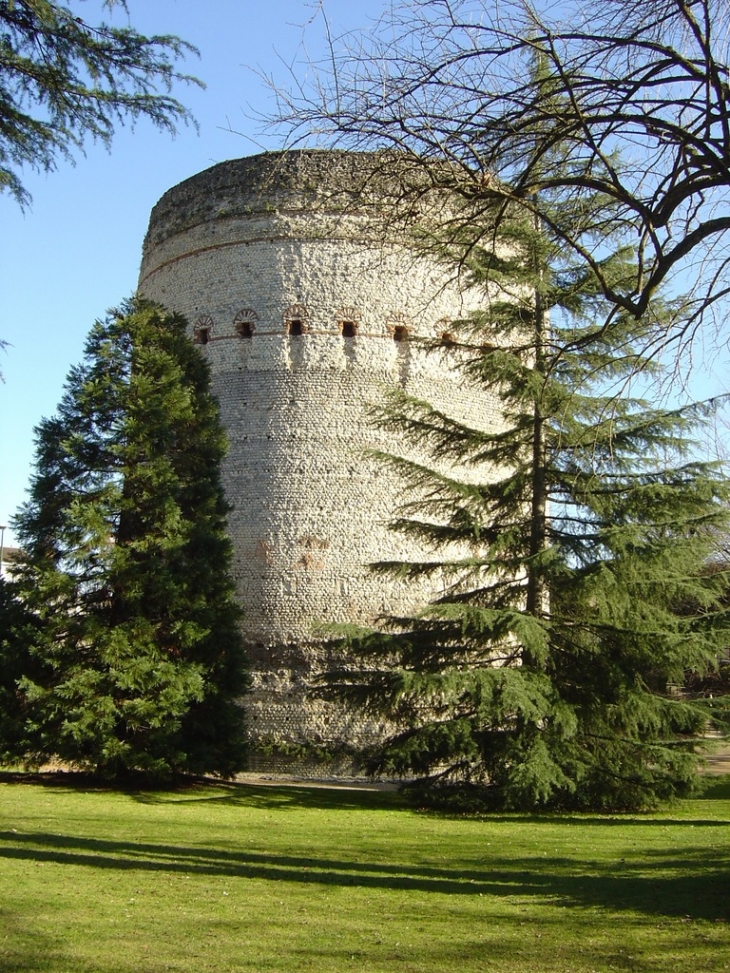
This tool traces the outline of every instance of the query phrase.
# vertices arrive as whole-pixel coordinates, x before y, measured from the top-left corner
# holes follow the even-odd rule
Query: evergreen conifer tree
[[[248,682],[229,570],[231,555],[219,469],[226,446],[205,362],[186,335],[184,319],[145,302],[134,301],[95,325],[87,341],[83,363],[71,371],[57,415],[37,428],[37,463],[29,499],[15,520],[22,551],[17,586],[38,623],[30,649],[34,664],[22,682],[27,715],[23,758],[36,762],[53,757],[115,778],[136,771],[165,776],[178,772],[233,774],[243,766],[244,734],[239,700]]]
[[[192,121],[191,113],[170,95],[174,82],[199,83],[195,78],[180,73],[176,64],[196,49],[172,35],[144,36],[131,27],[87,22],[83,3],[68,5],[50,0],[0,0],[0,193],[7,189],[23,206],[31,199],[20,178],[22,168],[28,166],[46,172],[56,170],[59,158],[71,159],[77,150],[82,150],[87,136],[109,146],[118,123],[147,119],[159,128],[174,134],[179,124]],[[101,5],[109,10],[117,4],[127,14],[125,0],[107,0]]]
[[[24,752],[26,735],[26,699],[19,685],[22,678],[32,674],[37,675],[43,665],[30,654],[30,646],[36,640],[38,624],[36,619],[16,593],[14,583],[0,577],[0,761],[11,762]]]
[[[378,421],[435,458],[431,464],[391,455],[381,456],[409,482],[413,493],[393,527],[421,538],[444,553],[423,563],[382,563],[376,569],[406,578],[438,573],[447,580],[443,595],[411,617],[389,617],[373,630],[351,629],[342,638],[346,664],[328,675],[328,690],[389,719],[393,734],[373,755],[372,770],[416,777],[431,796],[469,793],[494,806],[521,808],[552,806],[622,809],[646,806],[689,789],[697,767],[698,734],[723,708],[682,692],[687,674],[705,675],[716,667],[730,640],[730,619],[723,604],[727,572],[706,570],[719,536],[727,531],[728,485],[719,467],[693,459],[692,431],[712,412],[712,403],[681,409],[658,408],[629,391],[658,368],[647,343],[666,317],[682,310],[655,302],[644,320],[607,311],[597,277],[586,263],[568,256],[547,221],[502,220],[495,250],[472,248],[468,223],[462,221],[448,251],[469,264],[474,281],[484,285],[485,311],[454,326],[456,353],[471,379],[497,395],[504,411],[504,428],[486,433],[403,393],[394,394]],[[590,208],[566,198],[541,207],[563,231],[571,219],[574,233],[602,241],[601,277],[619,282],[631,273],[631,254],[610,245],[610,215],[598,197]],[[444,473],[443,460],[450,460],[478,476]]]

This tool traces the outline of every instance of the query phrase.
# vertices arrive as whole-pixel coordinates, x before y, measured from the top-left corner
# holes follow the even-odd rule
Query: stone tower
[[[222,477],[231,509],[229,524],[235,552],[235,574],[254,674],[254,690],[246,705],[254,743],[281,748],[310,744],[332,748],[364,740],[379,730],[338,706],[319,700],[309,687],[327,661],[316,627],[330,621],[370,622],[380,614],[420,605],[430,591],[374,575],[366,566],[375,561],[425,555],[386,526],[403,495],[403,485],[365,452],[373,448],[396,451],[403,447],[374,426],[367,410],[395,385],[449,409],[452,414],[483,425],[498,421],[495,405],[468,388],[446,354],[426,351],[417,339],[437,336],[476,305],[477,295],[461,289],[444,267],[407,247],[408,234],[389,220],[388,191],[377,156],[330,151],[303,151],[260,155],[219,164],[170,189],[153,209],[144,247],[139,292],[186,316],[209,364],[231,446]]]

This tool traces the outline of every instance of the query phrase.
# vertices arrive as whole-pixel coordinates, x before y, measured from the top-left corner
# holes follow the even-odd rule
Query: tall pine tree
[[[391,720],[392,734],[373,756],[372,770],[416,777],[431,794],[469,793],[495,807],[637,808],[687,791],[695,777],[699,735],[718,708],[682,692],[687,676],[712,672],[730,641],[730,618],[723,604],[728,574],[707,568],[719,536],[727,531],[729,487],[718,467],[693,459],[692,431],[712,412],[711,404],[665,410],[629,393],[658,369],[647,343],[665,317],[682,311],[656,302],[644,321],[606,310],[596,273],[583,261],[573,261],[547,223],[521,215],[502,221],[495,250],[460,249],[459,237],[470,240],[469,223],[463,223],[447,248],[469,262],[474,283],[484,285],[485,312],[455,325],[458,357],[471,380],[499,397],[505,418],[501,431],[483,432],[404,394],[395,394],[378,421],[434,458],[434,465],[391,455],[381,457],[410,483],[413,494],[393,528],[421,538],[444,554],[422,563],[383,563],[376,568],[405,578],[432,574],[447,579],[443,595],[411,617],[387,617],[376,630],[350,630],[342,640],[344,665],[329,675],[329,690]],[[610,246],[610,216],[600,198],[589,208],[564,198],[549,211],[555,224],[601,241],[601,275],[618,283],[629,276],[631,254]],[[444,472],[443,459],[479,474],[462,478]],[[454,548],[470,553],[454,559]]]
[[[231,547],[226,534],[226,511],[219,471],[226,446],[205,363],[186,335],[184,319],[140,300],[127,305],[91,330],[82,364],[71,371],[57,415],[37,428],[37,463],[30,496],[15,522],[23,553],[16,586],[38,623],[30,649],[34,665],[21,683],[26,719],[22,757],[35,762],[53,758],[115,778],[136,771],[165,776],[179,772],[233,774],[242,767],[245,747],[240,697],[247,687],[247,674],[230,576]]]
[[[26,728],[25,724],[27,713],[25,696],[20,687],[22,678],[41,672],[42,666],[31,654],[29,647],[36,641],[38,634],[38,621],[17,595],[12,582],[0,577],[0,762],[14,762],[24,751],[24,742],[26,738]]]

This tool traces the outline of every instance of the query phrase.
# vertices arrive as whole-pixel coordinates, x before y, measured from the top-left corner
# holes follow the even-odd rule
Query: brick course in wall
[[[254,673],[254,689],[246,704],[254,744],[361,744],[381,729],[341,706],[318,699],[311,684],[329,661],[317,627],[331,621],[371,622],[382,613],[408,611],[434,593],[434,581],[406,585],[371,573],[367,565],[378,560],[429,557],[429,553],[387,527],[403,495],[404,485],[365,452],[372,448],[399,452],[408,447],[375,427],[367,409],[383,400],[386,389],[398,386],[484,428],[500,424],[497,403],[467,385],[447,354],[427,351],[417,340],[441,334],[450,322],[478,306],[480,296],[461,288],[446,269],[407,246],[407,234],[388,233],[387,206],[378,206],[378,186],[369,189],[366,206],[354,190],[374,168],[376,157],[349,153],[305,151],[252,157],[219,164],[171,189],[154,208],[145,242],[139,292],[186,316],[208,361],[231,446],[222,474],[231,509],[229,527],[235,551],[234,571]]]

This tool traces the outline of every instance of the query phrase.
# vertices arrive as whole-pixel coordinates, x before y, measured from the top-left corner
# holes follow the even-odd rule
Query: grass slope
[[[509,814],[478,819],[444,817],[405,808],[397,794],[301,787],[202,785],[171,793],[121,793],[7,775],[0,779],[0,970],[4,973],[200,973],[232,971],[411,973],[588,973],[592,971],[730,971],[730,907],[727,871],[730,830],[730,778],[715,780],[703,799],[684,802],[663,813],[633,817]]]

